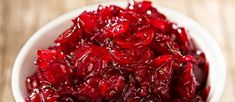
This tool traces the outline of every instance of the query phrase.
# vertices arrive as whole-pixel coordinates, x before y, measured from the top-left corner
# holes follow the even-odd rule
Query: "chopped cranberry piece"
[[[158,30],[160,32],[167,32],[167,31],[169,27],[168,21],[167,20],[157,19],[150,19],[150,21],[149,21],[151,26],[152,26]]]
[[[175,89],[177,94],[182,98],[188,100],[192,99],[194,96],[196,92],[196,85],[195,78],[193,73],[192,66],[189,62],[185,62],[187,63],[184,65],[183,64],[183,69],[185,69],[181,72],[182,73],[178,75],[176,81],[176,86],[175,84],[176,89]]]
[[[88,97],[95,98],[93,99],[99,98],[99,93],[98,89],[99,81],[102,80],[98,77],[92,77],[90,78],[85,82],[80,85],[77,90],[77,95],[79,95]]]
[[[83,31],[81,27],[81,24],[76,21],[79,18],[76,18],[72,21],[74,21],[73,24],[73,26],[68,29],[58,37],[55,41],[55,48],[58,49],[59,49],[65,53],[68,53],[74,50],[76,49],[74,47],[78,45],[80,42],[81,44],[81,40],[83,37],[83,33],[82,33]]]
[[[152,41],[154,37],[154,32],[150,29],[145,29],[143,30],[138,32],[134,35],[127,35],[114,39],[117,45],[122,48],[131,48],[136,47],[149,45]]]
[[[138,98],[137,93],[137,89],[133,83],[129,83],[128,88],[126,91],[126,93],[124,93],[123,99],[125,102],[130,101],[131,102],[135,102],[139,100],[135,98]]]
[[[68,29],[55,40],[55,42],[60,44],[65,45],[65,44],[68,45],[72,45],[76,44],[79,40],[80,39],[82,38],[82,31],[80,25],[76,24],[75,23],[73,27],[72,25],[72,27]]]
[[[82,13],[79,17],[81,22],[84,29],[87,34],[93,33],[99,30],[98,27],[98,21],[97,23],[98,18],[97,14],[96,14],[92,12],[88,12],[86,11]]]
[[[104,35],[102,36],[106,37],[110,37],[111,36],[112,37],[119,36],[123,34],[128,30],[129,24],[127,21],[121,21],[123,22],[118,22],[108,26],[109,27],[105,27],[103,31],[104,33]]]
[[[28,77],[26,79],[26,87],[28,91],[29,92],[34,90],[32,89],[38,88],[40,85],[38,77],[36,76],[37,74],[32,75],[34,76]]]
[[[167,55],[163,56],[165,55],[158,57],[154,62],[154,67],[153,67],[154,69],[151,80],[153,83],[153,87],[152,85],[153,89],[152,88],[153,92],[153,93],[159,96],[161,96],[162,100],[167,101],[169,101],[170,95],[170,83],[172,79],[173,69],[173,64],[174,62],[172,56]]]
[[[124,87],[125,83],[125,78],[122,76],[118,74],[113,74],[115,75],[106,75],[102,80],[100,83],[100,91],[102,96],[106,96],[108,100],[109,99],[116,98],[119,96],[120,96],[121,93]]]
[[[111,57],[109,55],[107,50],[101,47],[93,46],[88,46],[86,47],[82,47],[77,49],[74,53],[75,54],[73,59],[74,63],[73,67],[76,72],[76,76],[81,77],[79,78],[84,78],[90,74],[97,74],[108,66],[108,62],[110,61]]]
[[[198,48],[188,34],[186,29],[167,19],[167,17],[152,6],[150,1],[134,2],[130,2],[127,8],[123,8],[114,5],[104,6],[100,5],[96,11],[85,11],[77,17],[72,20],[73,24],[55,39],[54,44],[45,49],[39,49],[37,52],[37,59],[35,62],[37,69],[34,74],[26,78],[25,83],[28,95],[25,99],[26,102],[206,102],[210,90],[210,86],[206,86],[209,68],[209,64],[204,53]]]
[[[25,102],[42,102],[43,101],[39,93],[37,93],[31,92],[33,93],[29,93],[29,97],[27,98],[26,98]]]
[[[70,69],[66,63],[57,61],[52,61],[54,62],[50,62],[48,66],[43,73],[45,78],[50,82],[54,84],[55,84],[66,79],[67,78],[72,74],[72,70]]]
[[[39,66],[37,67],[44,69],[42,68],[46,68],[51,60],[63,60],[63,59],[65,56],[62,51],[61,53],[59,50],[49,49],[44,49],[42,50],[38,50],[37,52],[38,58],[36,62],[36,64]]]

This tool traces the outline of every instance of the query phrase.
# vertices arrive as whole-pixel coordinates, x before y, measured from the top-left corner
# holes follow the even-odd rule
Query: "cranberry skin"
[[[105,25],[105,21],[111,17],[112,17],[112,12],[111,14],[112,10],[112,9],[109,8],[111,7],[104,7],[101,5],[100,4],[97,10],[97,12],[98,16],[99,14],[98,19],[100,22],[101,23],[104,25]]]
[[[156,52],[160,54],[160,55],[165,54],[172,54],[177,56],[181,56],[182,55],[179,48],[179,45],[175,42],[170,41],[169,36],[164,35],[162,34],[158,34],[155,38],[152,44],[152,46],[155,51]]]
[[[164,64],[169,62],[169,61],[173,60],[173,56],[169,54],[164,55],[160,56],[155,59],[154,60],[152,64],[156,67],[159,67]]]
[[[194,65],[193,66],[193,71],[196,81],[197,90],[198,89],[200,89],[204,87],[207,79],[207,77],[205,73],[207,72],[203,71],[204,70]]]
[[[39,93],[31,92],[33,93],[29,93],[29,97],[26,98],[25,102],[42,102],[43,100],[42,101],[41,97]]]
[[[132,69],[136,69],[138,70],[133,72],[135,73],[133,74],[136,81],[142,84],[143,83],[147,81],[149,81],[149,76],[150,72],[148,71],[147,66],[142,66],[138,68],[137,66],[134,68]]]
[[[123,101],[125,102],[134,101],[132,102],[139,101],[135,99],[138,98],[137,93],[137,91],[135,85],[133,83],[129,83],[128,88],[126,92],[123,97]]]
[[[107,50],[101,47],[93,46],[88,46],[86,47],[82,47],[78,49],[78,50],[74,52],[74,57],[73,59],[74,63],[73,67],[75,68],[76,72],[76,76],[78,76],[80,78],[85,78],[87,75],[92,74],[97,74],[103,70],[103,69],[107,68],[109,62],[111,58],[109,55]]]
[[[37,66],[38,64],[39,69],[43,69],[46,68],[51,60],[60,60],[64,59],[65,55],[60,50],[50,49],[45,49],[41,50],[38,50],[37,52],[38,58],[36,62]]]
[[[32,75],[34,76],[28,77],[26,79],[26,83],[25,81],[26,85],[26,88],[28,92],[30,92],[34,90],[32,89],[38,88],[40,85],[39,78],[38,80],[37,74]]]
[[[59,59],[57,60],[63,59],[65,55],[59,50],[51,49],[45,49],[43,50],[39,50],[37,51],[38,59],[49,60],[50,60]]]
[[[154,37],[154,32],[150,29],[145,29],[143,30],[138,32],[134,35],[127,35],[120,37],[115,38],[114,40],[117,45],[122,48],[131,48],[136,47],[149,45],[152,41]]]
[[[191,66],[190,62],[186,62],[186,63],[187,64],[182,67],[186,70],[183,70],[182,74],[179,74],[177,77],[177,82],[176,82],[177,84],[175,88],[175,89],[177,93],[182,99],[189,100],[193,98],[195,94],[196,90],[196,83],[192,68],[192,64]]]
[[[98,92],[99,88],[98,90],[99,81],[102,79],[99,77],[92,77],[90,78],[85,82],[79,86],[76,92],[77,95],[80,96],[90,97],[94,99],[97,99],[99,96],[99,90]]]
[[[157,19],[150,19],[149,21],[150,25],[157,29],[159,33],[160,32],[165,33],[169,30],[169,22],[167,20]]]
[[[108,98],[106,99],[110,99],[117,98],[119,96],[120,96],[121,93],[124,87],[125,83],[125,78],[122,76],[118,74],[113,74],[115,75],[110,75],[104,76],[106,77],[101,80],[99,85],[101,94],[102,96],[106,96]]]
[[[135,55],[136,63],[141,64],[145,64],[143,63],[147,64],[151,62],[154,57],[153,51],[149,48],[141,47],[143,48],[138,48],[138,49],[134,51],[136,51]]]
[[[147,12],[147,9],[148,11],[151,7],[152,8],[151,2],[147,1],[143,1],[142,3],[136,3],[133,5],[129,4],[128,9],[130,9],[134,11],[134,12],[141,13],[142,14]]]
[[[76,87],[76,84],[79,82],[75,79],[71,80],[72,79],[69,79],[56,85],[55,86],[54,88],[58,90],[55,91],[63,96],[60,97],[65,96],[63,97],[67,96],[65,97],[69,96],[68,97],[72,95],[75,91]]]
[[[80,39],[82,38],[82,30],[80,26],[81,25],[76,24],[75,23],[73,27],[72,25],[72,27],[68,29],[58,37],[55,41],[55,43],[58,43],[63,45],[67,44],[65,45],[72,45],[76,44],[79,40]]]
[[[196,50],[195,44],[193,42],[191,38],[187,36],[187,32],[184,28],[180,27],[176,27],[178,26],[175,24],[170,24],[172,25],[172,29],[173,30],[169,31],[171,36],[175,39],[173,40],[178,43],[181,51],[182,51],[183,54],[186,54]]]
[[[76,102],[80,100],[76,100],[78,99],[73,96],[62,96],[62,98],[61,96],[59,100],[63,102]]]
[[[45,101],[48,102],[59,102],[58,99],[59,95],[57,95],[53,89],[47,88],[43,88],[41,93],[42,93]]]
[[[201,92],[199,94],[201,98],[202,96],[203,102],[205,99],[206,101],[209,94],[210,90],[210,86],[205,87],[202,91],[201,89]]]
[[[58,99],[59,95],[53,90],[48,87],[45,87],[43,86],[39,88],[32,91],[29,96],[26,100],[26,102],[45,102],[43,101],[50,102],[59,102]]]
[[[192,102],[203,102],[205,101],[201,98],[203,97],[201,97],[197,95],[198,96],[195,96],[192,100]]]
[[[129,24],[127,21],[122,21],[124,22],[120,22],[109,25],[111,26],[107,26],[103,29],[104,35],[102,36],[107,37],[112,37],[119,36],[123,34],[128,30]]]
[[[81,27],[80,23],[77,22],[78,17],[77,19],[76,17],[73,21],[74,21],[73,24],[74,22],[73,26],[68,29],[58,37],[57,38],[55,41],[56,45],[55,43],[55,48],[58,49],[62,50],[65,53],[69,53],[74,50],[76,49],[74,47],[79,44],[81,39],[83,38],[83,33],[82,33],[83,31]]]
[[[97,20],[98,18],[97,14],[92,13],[94,12],[88,12],[86,11],[82,13],[79,17],[79,18],[81,22],[85,32],[90,35],[87,36],[92,36],[90,34],[98,31],[98,24]]]
[[[154,71],[152,75],[151,80],[153,83],[153,89],[152,89],[154,94],[159,95],[162,97],[162,100],[167,101],[169,101],[170,95],[170,83],[172,79],[173,69],[173,62],[174,64],[173,57],[170,55],[162,55],[164,56],[159,56],[158,58],[153,61],[154,67],[153,66],[154,70]]]
[[[55,84],[61,81],[63,81],[70,76],[71,76],[72,72],[72,71],[68,66],[66,63],[57,61],[52,61],[54,62],[50,62],[48,66],[45,70],[45,72],[43,72],[45,77],[50,83]]]

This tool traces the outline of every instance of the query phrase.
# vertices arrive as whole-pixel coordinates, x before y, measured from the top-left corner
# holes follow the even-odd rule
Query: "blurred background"
[[[49,21],[60,15],[61,15],[71,10],[81,7],[99,2],[109,1],[107,0],[44,0],[0,0],[0,102],[14,102],[11,87],[11,73],[13,64],[16,57],[20,49],[29,37],[38,29]],[[221,102],[234,102],[235,100],[235,61],[235,46],[234,42],[235,38],[235,0],[151,0],[157,4],[169,8],[188,16],[192,18],[210,32],[215,39],[216,39],[223,51],[226,59],[227,65],[227,70],[228,74],[227,78],[223,96],[221,98]],[[116,0],[110,0],[113,1],[118,1]]]

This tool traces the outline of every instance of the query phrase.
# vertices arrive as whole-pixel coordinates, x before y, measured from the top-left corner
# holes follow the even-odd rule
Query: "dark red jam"
[[[41,49],[37,51],[38,57],[36,61],[37,70],[32,76],[27,77],[26,84],[28,95],[25,101],[28,102],[206,102],[210,87],[206,85],[209,65],[206,60],[204,53],[197,48],[192,40],[188,35],[186,29],[168,20],[166,16],[159,12],[156,8],[152,7],[151,2],[144,1],[142,2],[136,2],[133,4],[129,4],[127,8],[122,8],[114,5],[106,6],[99,6],[96,11],[85,11],[77,17],[72,20],[73,24],[70,28],[65,31],[56,39],[53,45],[46,49]]]

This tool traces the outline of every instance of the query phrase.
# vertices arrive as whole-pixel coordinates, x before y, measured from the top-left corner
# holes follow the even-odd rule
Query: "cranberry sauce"
[[[85,11],[77,17],[72,20],[73,25],[65,31],[55,40],[54,44],[46,49],[41,49],[37,50],[36,71],[32,76],[27,77],[26,84],[28,95],[25,101],[30,102],[105,102],[175,102],[206,102],[210,87],[206,85],[208,75],[209,65],[206,60],[205,54],[199,49],[195,45],[192,39],[188,36],[187,31],[184,27],[179,26],[175,23],[168,20],[166,16],[159,12],[156,8],[152,7],[151,2],[143,1],[128,5],[126,9],[114,5],[106,6],[99,6],[96,11]]]

